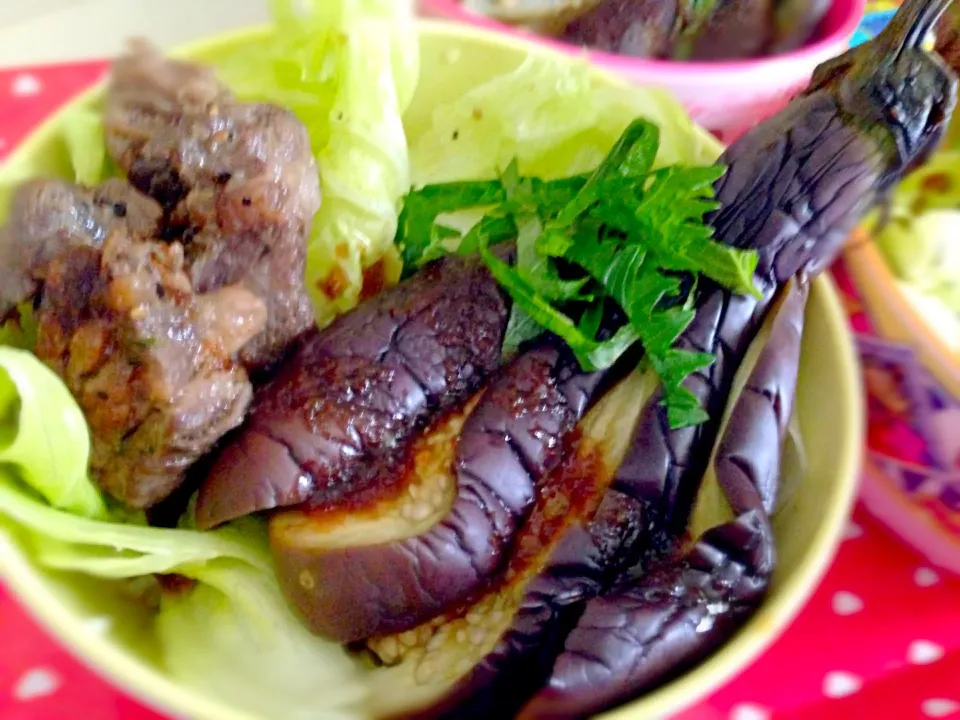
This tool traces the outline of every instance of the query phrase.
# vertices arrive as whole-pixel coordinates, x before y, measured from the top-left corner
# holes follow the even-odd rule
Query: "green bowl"
[[[768,599],[743,629],[727,644],[706,661],[668,685],[604,716],[621,720],[636,720],[666,717],[685,709],[725,683],[760,655],[788,625],[807,600],[832,559],[853,502],[863,436],[861,391],[852,341],[839,299],[829,279],[816,280],[809,304],[797,405],[808,458],[802,488],[774,518],[780,561]],[[222,698],[203,696],[163,675],[147,613],[104,580],[46,571],[33,563],[13,528],[0,520],[0,577],[45,627],[87,664],[136,697],[163,712],[199,720],[255,720],[245,710]],[[411,137],[426,126],[435,105],[499,74],[511,71],[532,53],[566,64],[576,60],[539,45],[460,25],[423,21],[418,25],[422,52],[422,79],[405,123]],[[59,132],[65,113],[79,106],[96,106],[103,90],[96,87],[47,121],[17,149],[4,168],[5,180],[70,173],[70,164]],[[645,115],[662,123],[663,142],[685,142],[695,156],[711,162],[722,149],[708,133],[692,125],[675,123],[679,105],[661,92],[639,90],[597,69],[597,82],[643,96]],[[257,43],[269,30],[262,27],[219,37],[177,52],[178,56],[213,62],[226,51]],[[103,617],[111,618],[110,630],[103,633]]]

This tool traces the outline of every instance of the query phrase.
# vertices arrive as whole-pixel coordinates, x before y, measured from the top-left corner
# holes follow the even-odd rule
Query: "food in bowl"
[[[699,61],[741,60],[789,52],[803,46],[817,36],[818,30],[830,7],[829,0],[784,0],[780,2],[755,2],[751,0],[732,0],[715,3],[680,3],[672,1],[616,0],[459,0],[465,10],[548,35],[560,40],[592,49],[635,57]]]
[[[960,226],[960,124],[954,122],[934,157],[910,174],[893,194],[880,216],[874,216],[864,223],[864,229],[874,237],[876,245],[895,277],[895,282],[906,301],[955,356],[960,357],[960,292],[957,288],[957,280],[960,276],[960,252],[956,239]],[[956,71],[960,66],[960,37],[958,33],[959,9],[951,4],[937,26],[934,48],[948,65]]]
[[[201,63],[168,60],[141,44],[117,62],[101,107],[70,118],[66,161],[46,177],[7,177],[13,199],[4,232],[23,273],[7,337],[24,347],[0,352],[9,410],[0,509],[28,537],[38,565],[110,578],[161,578],[156,630],[165,666],[177,680],[235,700],[268,717],[472,716],[577,717],[611,707],[665,681],[715,651],[762,604],[777,560],[771,522],[781,500],[781,457],[789,435],[809,285],[870,201],[937,137],[955,99],[957,79],[906,40],[932,20],[924,3],[908,2],[900,29],[822,69],[808,93],[715,159],[617,93],[590,87],[587,68],[533,59],[432,111],[430,130],[409,147],[400,119],[417,86],[408,12],[391,3],[372,15],[324,2],[305,18],[281,3],[278,30],[259,50],[220,57],[217,77]],[[915,117],[907,143],[876,141],[900,135],[857,100],[904,69],[899,62],[872,64],[894,46],[931,94],[896,96],[889,117]],[[263,355],[243,351],[271,334],[274,299],[310,293],[317,323]],[[198,422],[192,408],[233,410],[213,389],[248,387],[242,422]],[[304,284],[271,264],[274,249],[300,243]],[[303,209],[316,206],[312,163],[318,168],[322,207],[307,228]],[[864,108],[875,134],[846,117]],[[135,458],[117,483],[114,467]]]
[[[891,196],[882,214],[875,214],[863,224],[864,231],[872,238],[893,277],[893,281],[904,299],[952,354],[960,361],[960,292],[956,286],[960,274],[960,247],[956,241],[960,227],[960,153],[951,137],[929,161],[910,174]]]

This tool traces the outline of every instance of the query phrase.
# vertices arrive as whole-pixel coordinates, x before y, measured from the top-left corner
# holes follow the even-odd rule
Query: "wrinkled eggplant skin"
[[[404,720],[483,720],[514,717],[536,688],[544,685],[548,679],[554,660],[561,651],[567,634],[579,618],[584,600],[596,596],[617,574],[616,558],[622,546],[635,544],[646,531],[642,507],[631,497],[608,491],[589,524],[573,526],[566,531],[547,560],[546,565],[524,589],[524,598],[509,628],[494,647],[439,703],[419,713],[405,715]]]
[[[772,329],[760,357],[734,407],[718,446],[714,466],[726,498],[735,516],[761,510],[769,517],[774,511],[778,500],[780,457],[793,411],[802,346],[802,339],[809,288],[805,282],[792,281],[783,293]]]
[[[775,289],[797,274],[812,277],[831,264],[857,221],[909,163],[909,152],[925,152],[924,132],[915,128],[906,132],[898,125],[887,136],[865,133],[849,114],[863,104],[846,77],[830,85],[821,79],[819,88],[795,100],[778,115],[741,137],[719,159],[729,169],[714,187],[721,208],[709,217],[717,240],[731,246],[757,250],[759,257],[756,280],[763,291],[761,300],[735,295],[716,287],[705,288],[698,304],[697,317],[678,342],[678,346],[717,354],[716,363],[691,377],[688,386],[715,419],[717,406],[724,402],[735,372],[766,311]],[[661,520],[678,533],[685,525],[689,506],[696,494],[696,481],[707,467],[703,448],[712,444],[717,430],[716,420],[691,428],[670,431],[662,406],[649,407],[637,431],[637,452],[627,459],[631,480],[617,487],[641,487],[645,497],[661,497]],[[952,112],[956,80],[933,62],[919,84],[942,88],[943,108],[914,99],[911,90],[900,103],[902,117],[920,118],[925,107],[932,115],[932,124],[939,128],[941,111]],[[861,83],[862,92],[873,94],[876,82]],[[867,120],[877,125],[874,110],[868,110]],[[893,142],[898,137],[913,138],[908,142]],[[908,58],[910,68],[920,63]],[[932,138],[943,128],[929,131]]]
[[[558,463],[567,449],[576,423],[588,408],[597,389],[602,387],[603,373],[581,374],[575,356],[558,343],[547,342],[516,357],[484,393],[472,414],[467,418],[458,440],[455,464],[457,496],[446,518],[424,534],[396,542],[333,550],[300,549],[272,535],[272,547],[284,592],[315,632],[342,642],[402,632],[419,625],[465,599],[504,566],[514,536],[534,503],[537,482]],[[317,580],[306,590],[299,580],[305,571]],[[393,472],[393,466],[386,462],[384,472]]]
[[[526,720],[582,717],[644,692],[697,663],[727,640],[764,599],[775,564],[774,540],[768,517],[776,504],[781,451],[793,409],[808,291],[806,283],[791,282],[782,294],[768,338],[731,413],[719,445],[714,465],[717,481],[736,519],[709,531],[678,560],[668,560],[647,574],[640,565],[634,577],[627,576],[604,595],[590,599],[575,629],[569,635],[546,688],[533,697],[520,716]]]
[[[701,61],[713,61],[752,58],[789,51],[809,41],[829,7],[829,2],[824,0],[812,3],[801,0],[718,0],[707,4],[677,0],[656,0],[641,2],[634,0],[603,0],[569,23],[559,35],[566,41],[603,51],[637,57]]]
[[[680,563],[671,563],[647,575],[640,581],[592,600],[566,641],[564,651],[556,661],[549,683],[516,715],[521,720],[554,720],[586,717],[631,698],[683,672],[718,648],[742,623],[764,598],[769,576],[756,572],[758,567],[772,570],[772,532],[763,513],[754,511],[705,534]],[[726,607],[726,611],[715,615],[713,607]]]
[[[761,298],[735,296],[713,285],[701,287],[695,320],[679,340],[679,347],[716,354],[715,364],[691,377],[686,383],[715,419],[696,427],[670,431],[662,404],[650,403],[641,417],[631,449],[611,489],[639,502],[649,530],[636,545],[648,549],[658,531],[677,538],[685,527],[718,430],[719,408],[724,407],[735,374],[781,286],[795,277],[812,278],[832,262],[853,226],[876,199],[939,140],[956,100],[956,78],[934,59],[906,46],[895,63],[876,60],[894,54],[869,44],[818,70],[810,89],[779,114],[741,137],[719,160],[729,169],[715,187],[722,207],[709,218],[721,243],[759,251],[757,277]],[[738,516],[734,522],[709,531],[686,555],[672,559],[648,576],[601,589],[602,597],[587,601],[584,615],[571,634],[547,685],[523,710],[523,718],[576,718],[643,691],[696,662],[728,638],[762,599],[773,567],[773,541],[766,513],[775,505],[780,443],[770,444],[772,429],[782,439],[796,378],[804,293],[788,292],[774,334],[750,382],[742,411],[724,433],[716,468],[721,486]],[[694,632],[709,609],[721,600],[730,607],[712,618],[709,631]],[[923,13],[919,0],[907,0],[901,13],[913,22]],[[632,560],[642,572],[648,558],[634,548]],[[620,643],[631,631],[634,642]]]
[[[199,493],[197,507],[197,526],[207,529],[247,514],[313,501],[317,505],[335,501],[354,480],[364,459],[386,455],[439,412],[462,403],[498,367],[508,312],[507,298],[479,259],[450,256],[427,265],[409,281],[376,296],[328,327],[308,337],[276,376],[258,394],[245,427],[220,451]]]

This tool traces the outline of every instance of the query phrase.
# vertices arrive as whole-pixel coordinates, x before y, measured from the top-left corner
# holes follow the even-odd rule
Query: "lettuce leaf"
[[[241,563],[225,560],[195,568],[183,567],[179,572],[202,582],[187,594],[165,594],[156,623],[166,668],[185,685],[208,695],[230,698],[231,703],[254,716],[298,720],[354,720],[367,695],[360,668],[341,647],[313,636],[290,610],[272,577]]]
[[[13,526],[39,566],[116,580],[136,580],[153,574],[182,575],[198,582],[186,592],[164,595],[155,625],[166,671],[181,683],[271,717],[323,719],[358,717],[366,688],[358,666],[340,645],[314,637],[293,615],[282,596],[271,561],[263,521],[248,518],[212,532],[147,527],[129,523],[123,513],[112,513],[87,475],[89,435],[80,411],[59,379],[30,352],[0,346],[0,524]]]
[[[59,377],[28,351],[0,346],[0,463],[15,467],[30,487],[39,493],[54,507],[84,518],[105,518],[106,508],[99,493],[89,481],[87,475],[90,441],[89,432],[82,412]]]
[[[663,136],[655,165],[712,162],[717,150],[707,141],[689,143],[689,120],[667,95],[634,88],[603,86],[584,65],[533,59],[491,82],[450,95],[451,103],[437,108],[432,122],[405,135],[401,121],[419,83],[419,50],[410,0],[273,0],[277,30],[260,45],[206,59],[240,98],[273,102],[289,108],[306,124],[320,168],[324,202],[310,238],[308,274],[320,324],[352,306],[363,292],[364,272],[378,265],[386,283],[398,278],[400,262],[394,240],[402,196],[416,179],[488,177],[516,155],[527,173],[561,178],[595,167],[630,121],[639,115],[675,130]],[[340,646],[311,636],[288,608],[276,581],[262,521],[248,519],[211,532],[152,528],[110,506],[87,475],[89,432],[66,388],[27,349],[33,346],[29,308],[21,308],[21,324],[0,330],[0,443],[0,524],[12,526],[40,567],[113,579],[139,581],[152,574],[180,574],[196,581],[191,590],[165,595],[154,627],[167,671],[179,682],[265,717],[324,718],[364,716],[364,673]],[[63,140],[70,162],[62,167],[65,177],[92,184],[115,172],[103,153],[101,124],[92,112],[79,112],[65,121]],[[461,143],[450,145],[457,128],[465,128]],[[476,121],[471,146],[465,121]],[[0,183],[0,196],[6,197],[11,186]],[[513,330],[518,337],[526,332],[518,321]],[[333,298],[318,288],[338,288]]]
[[[314,222],[308,247],[307,278],[317,322],[322,326],[357,303],[363,292],[367,272],[376,286],[393,284],[400,278],[401,260],[394,241],[402,198],[410,184],[410,165],[407,141],[401,118],[412,99],[419,77],[419,45],[415,40],[414,3],[409,0],[315,0],[304,2],[273,0],[278,32],[253,53],[248,48],[218,62],[222,77],[240,97],[278,103],[290,108],[307,126],[320,170],[323,204]]]
[[[456,181],[483,180],[498,176],[516,157],[521,174],[553,179],[590,172],[601,163],[616,140],[636,118],[644,118],[664,129],[653,169],[675,164],[702,165],[712,164],[720,153],[707,139],[691,141],[693,124],[678,103],[668,94],[656,89],[619,87],[599,78],[586,61],[574,60],[560,64],[550,57],[528,56],[515,68],[491,80],[461,90],[451,101],[434,109],[425,128],[409,137],[414,186]]]
[[[70,112],[63,124],[64,140],[66,144],[74,172],[74,181],[80,184],[89,185],[98,184],[104,178],[107,159],[107,152],[102,117],[99,113],[87,108],[79,108]]]

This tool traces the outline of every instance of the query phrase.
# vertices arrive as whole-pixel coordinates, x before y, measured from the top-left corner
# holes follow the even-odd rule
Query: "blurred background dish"
[[[943,566],[960,572],[960,140],[956,121],[939,151],[895,190],[887,207],[875,212],[854,235],[835,274],[846,295],[851,321],[858,336],[870,418],[867,458],[862,495],[869,508],[897,534]],[[956,24],[960,11],[955,5],[941,24],[936,37],[929,40],[953,67],[960,66]],[[879,22],[868,30],[874,35],[885,23]],[[889,8],[876,7],[879,19]]]
[[[592,62],[637,84],[666,88],[674,93],[697,123],[716,133],[725,142],[730,142],[751,126],[777,112],[806,84],[816,65],[845,51],[863,17],[866,0],[833,0],[829,4],[805,3],[820,19],[809,33],[779,36],[783,42],[776,40],[735,47],[729,40],[720,41],[719,31],[709,52],[706,34],[694,60],[675,60],[658,57],[639,57],[602,50],[585,49],[575,40],[569,42],[553,35],[561,22],[548,22],[542,17],[531,23],[531,8],[550,6],[563,10],[561,18],[564,23],[588,6],[595,12],[616,10],[616,5],[637,5],[620,0],[604,3],[602,7],[591,0],[529,0],[509,3],[516,8],[526,8],[526,15],[513,11],[514,18],[524,18],[526,23],[511,24],[478,12],[458,0],[420,0],[421,11],[425,14],[449,18],[515,35],[536,37],[539,41],[574,54],[586,53]],[[665,42],[659,52],[688,57],[693,53],[690,42]],[[612,48],[610,37],[623,39],[623,26],[611,35],[595,31],[591,36],[603,47]],[[751,30],[752,35],[773,38],[770,27],[763,25],[765,31]],[[483,0],[483,4],[493,7],[497,0]],[[742,27],[733,20],[726,27]],[[503,10],[499,16],[504,19],[510,14]],[[768,52],[761,57],[743,57]],[[548,35],[535,31],[549,29]],[[737,59],[723,59],[726,54]]]

